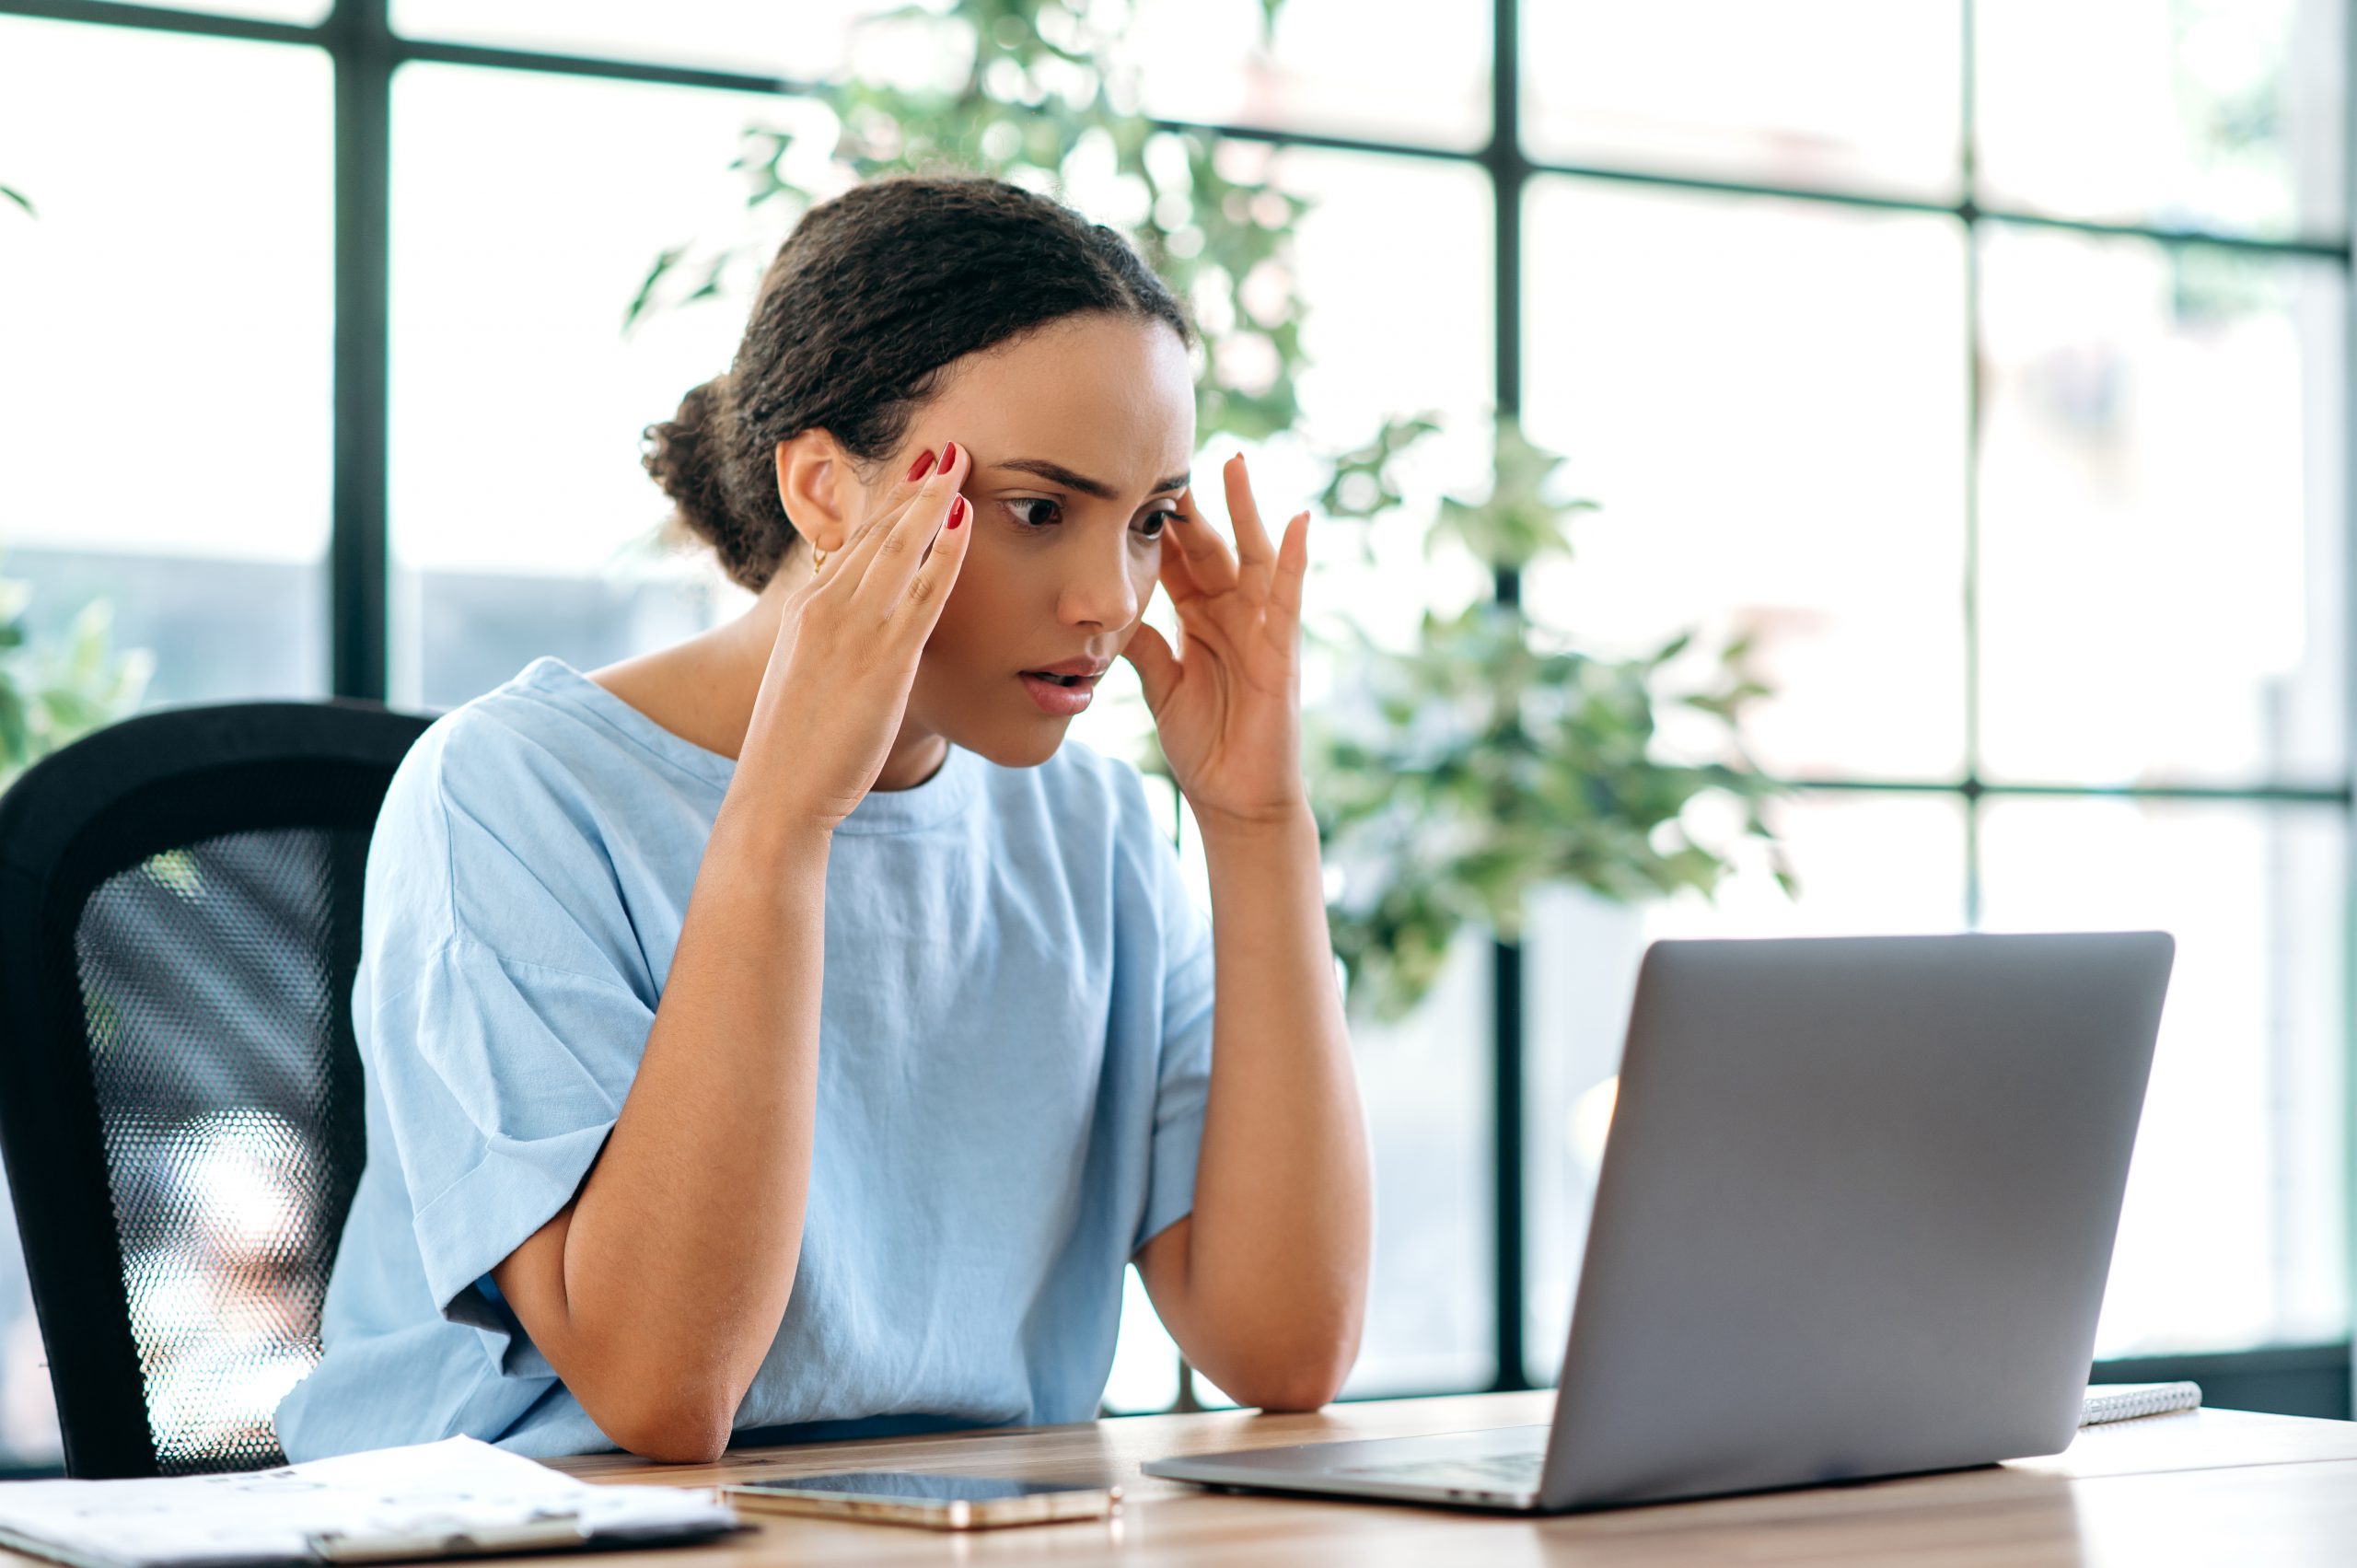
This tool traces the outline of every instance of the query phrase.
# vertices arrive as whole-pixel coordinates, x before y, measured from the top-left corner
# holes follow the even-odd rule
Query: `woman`
[[[401,765],[371,842],[354,1016],[366,1069],[369,1154],[326,1299],[323,1362],[278,1408],[281,1442],[294,1458],[469,1434],[543,1457],[619,1446],[655,1459],[708,1460],[743,1433],[772,1440],[1093,1417],[1109,1366],[1129,1260],[1189,1360],[1244,1403],[1297,1410],[1330,1399],[1356,1353],[1370,1240],[1367,1155],[1324,927],[1317,846],[1297,757],[1296,637],[1308,514],[1270,541],[1237,456],[1223,470],[1234,553],[1193,505],[1190,322],[1120,237],[1003,181],[906,177],[867,184],[809,211],[772,262],[732,368],[652,431],[647,466],[755,603],[740,619],[675,647],[584,675],[552,658],[438,720]],[[1061,742],[1114,656],[1134,665],[1209,858],[1214,920],[1206,931],[1133,771]],[[1140,620],[1157,578],[1180,615],[1179,650]]]

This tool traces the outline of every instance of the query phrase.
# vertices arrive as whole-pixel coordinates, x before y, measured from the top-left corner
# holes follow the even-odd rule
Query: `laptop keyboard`
[[[1540,1485],[1544,1452],[1526,1451],[1458,1459],[1422,1460],[1346,1468],[1340,1473],[1374,1480],[1465,1490],[1533,1493]]]

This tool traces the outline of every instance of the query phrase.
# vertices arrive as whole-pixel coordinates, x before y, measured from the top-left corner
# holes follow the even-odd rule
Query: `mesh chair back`
[[[0,796],[0,1137],[72,1475],[91,1477],[189,1473],[273,1465],[281,1459],[271,1418],[277,1400],[318,1359],[321,1297],[365,1153],[359,1069],[349,1013],[367,840],[392,770],[428,720],[369,704],[336,702],[185,707],[131,718],[43,760]]]

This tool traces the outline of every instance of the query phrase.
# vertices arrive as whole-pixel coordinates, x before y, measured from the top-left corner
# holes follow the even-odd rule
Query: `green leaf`
[[[719,295],[722,291],[722,281],[732,256],[724,255],[715,259],[707,269],[704,277],[696,288],[684,296],[682,303],[688,303]]]
[[[1482,564],[1495,570],[1521,570],[1544,556],[1572,554],[1567,524],[1573,517],[1596,509],[1593,501],[1552,499],[1549,494],[1556,470],[1567,460],[1533,444],[1521,434],[1518,422],[1509,416],[1496,420],[1493,430],[1492,482],[1488,496],[1477,501],[1452,496],[1443,500],[1441,516],[1428,538],[1428,547],[1452,539]]]
[[[622,327],[626,334],[647,311],[657,285],[688,253],[689,247],[683,245],[668,248],[659,253],[638,286],[624,313]]]
[[[38,213],[32,202],[19,191],[5,185],[0,185],[0,197],[18,206],[29,216],[38,217]]]

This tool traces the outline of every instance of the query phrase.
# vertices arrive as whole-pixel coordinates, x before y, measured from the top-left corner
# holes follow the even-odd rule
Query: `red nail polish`
[[[928,449],[923,452],[908,471],[907,482],[914,482],[923,478],[932,468],[934,461],[934,454]]]
[[[946,472],[954,464],[957,455],[957,450],[954,441],[945,444],[940,464],[941,470]]]
[[[945,526],[946,529],[956,529],[963,523],[968,508],[968,503],[962,494],[954,496]]]

